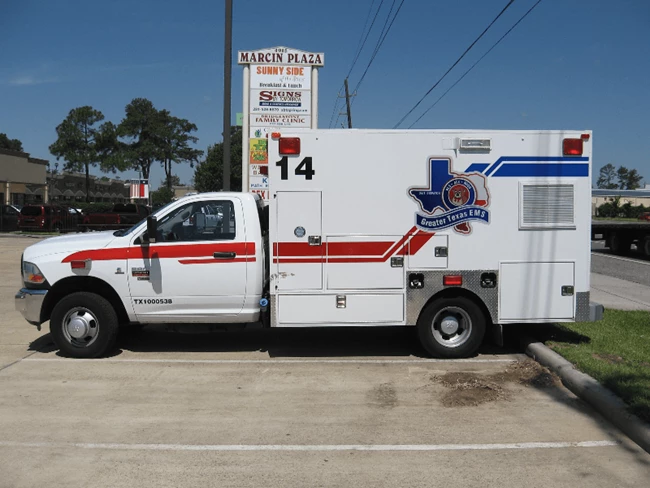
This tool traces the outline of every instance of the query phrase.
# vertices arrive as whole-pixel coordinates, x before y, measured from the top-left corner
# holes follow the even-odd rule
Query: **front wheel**
[[[476,303],[465,297],[437,299],[427,305],[420,314],[417,325],[419,338],[421,343],[428,353],[435,357],[452,358],[462,358],[470,356],[475,353],[482,343],[486,327],[486,319],[483,312]]]
[[[105,299],[97,294],[85,292],[77,292],[69,295],[62,299],[53,309],[50,320],[50,332],[55,343],[61,351],[67,356],[79,358],[95,358],[103,355],[114,346],[118,330],[118,317],[111,304]]]

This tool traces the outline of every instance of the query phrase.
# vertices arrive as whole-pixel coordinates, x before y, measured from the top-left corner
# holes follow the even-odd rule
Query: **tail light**
[[[280,155],[295,155],[300,154],[301,147],[300,138],[283,137],[279,139],[279,151]]]
[[[563,156],[581,156],[583,153],[583,138],[569,138],[563,140]]]
[[[462,276],[458,275],[447,275],[443,277],[443,285],[446,286],[461,286],[462,284]]]

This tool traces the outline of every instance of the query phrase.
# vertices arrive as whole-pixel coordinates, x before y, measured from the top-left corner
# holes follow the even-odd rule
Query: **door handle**
[[[237,256],[235,252],[214,252],[212,256],[216,259],[233,259]]]

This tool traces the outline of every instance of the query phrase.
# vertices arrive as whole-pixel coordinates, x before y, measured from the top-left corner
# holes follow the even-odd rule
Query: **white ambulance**
[[[153,216],[128,230],[53,237],[26,248],[21,263],[24,286],[16,296],[16,305],[28,322],[39,326],[49,320],[52,337],[62,352],[73,357],[98,357],[113,347],[119,325],[163,323],[262,323],[271,327],[388,326],[416,326],[424,348],[435,357],[464,357],[474,354],[488,331],[509,324],[600,320],[604,307],[590,302],[591,135],[589,131],[468,131],[304,130],[274,132],[269,142],[269,205],[265,205],[259,195],[248,193],[204,193],[185,197],[158,210]]]

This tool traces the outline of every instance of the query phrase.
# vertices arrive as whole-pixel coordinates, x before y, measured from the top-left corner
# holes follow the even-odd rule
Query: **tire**
[[[610,240],[610,250],[615,254],[620,255],[624,255],[630,253],[631,241],[628,237],[616,232],[611,235]]]
[[[54,307],[50,319],[50,332],[56,345],[64,355],[77,358],[95,358],[105,355],[115,344],[119,325],[117,315],[111,304],[105,299],[97,294],[85,292],[76,292],[65,297]]]
[[[470,299],[463,297],[437,299],[425,306],[421,313],[417,323],[418,335],[422,345],[428,353],[434,357],[447,358],[464,358],[473,355],[481,345],[485,334],[486,326],[486,318],[480,307]]]

